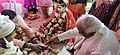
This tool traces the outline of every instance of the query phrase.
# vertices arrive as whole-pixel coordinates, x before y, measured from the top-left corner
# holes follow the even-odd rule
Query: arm
[[[60,43],[58,42],[71,38],[78,37],[79,36],[79,32],[76,26],[74,29],[71,29],[63,33],[59,34],[56,36],[49,38],[49,39],[48,43],[52,42],[56,43]]]
[[[57,35],[59,40],[61,41],[64,40],[71,38],[73,38],[79,36],[79,32],[76,26],[74,29],[71,29],[61,34]]]
[[[38,44],[26,43],[20,40],[14,39],[13,38],[13,43],[16,43],[14,44],[23,49],[25,48],[29,48],[32,49],[32,50],[37,52],[38,53],[39,53],[43,50],[47,49],[47,46],[41,43],[42,44]]]
[[[35,38],[35,35],[33,31],[25,22],[21,16],[17,15],[18,23],[23,30],[26,34],[29,39],[33,38],[34,36]]]
[[[76,37],[75,41],[74,45],[75,44],[74,46],[74,50],[78,49],[82,44],[84,42],[85,38],[86,37],[80,36],[78,37]]]

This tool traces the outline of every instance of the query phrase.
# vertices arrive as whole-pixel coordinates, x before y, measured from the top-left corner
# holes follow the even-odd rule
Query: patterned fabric
[[[67,18],[65,19],[70,20],[72,21],[68,21],[66,23],[66,30],[76,27],[76,23],[72,13],[68,8],[68,11],[66,11],[67,15]],[[57,10],[58,9],[54,9],[52,13],[49,18],[50,21],[53,17],[54,17]],[[72,22],[72,25],[71,23]]]
[[[62,25],[62,26],[64,26],[64,27],[62,27],[62,30],[63,32],[70,29],[73,29],[74,27],[76,27],[76,23],[73,15],[72,12],[69,9],[68,10],[66,9],[66,11],[63,11],[63,13],[57,13],[58,10],[57,9],[54,9],[51,15],[50,15],[50,17],[48,18],[50,20],[48,21],[50,23],[51,20],[56,19],[54,17],[59,18],[59,17],[56,17],[57,15],[60,16],[60,18],[62,18],[65,22],[64,25]],[[66,41],[67,44],[68,42],[71,43],[71,42],[74,42],[74,39],[70,39]],[[56,29],[57,31],[61,31],[59,29]],[[54,26],[55,24],[51,25]],[[49,26],[49,24],[47,26]],[[49,29],[51,29],[50,27]],[[61,26],[61,25],[60,25]],[[55,28],[54,29],[55,29]]]
[[[115,6],[116,1],[115,1],[113,2],[112,2],[108,4],[103,3],[98,7],[97,7],[93,13],[94,17],[95,16],[100,20],[107,26],[110,19],[115,9],[114,10]],[[104,12],[103,13],[103,11],[104,11]]]
[[[105,27],[101,27],[95,34],[95,35],[85,40],[82,45],[78,45],[78,49],[77,47],[74,53],[74,55],[111,55],[109,54],[114,55],[120,55],[118,54],[117,54],[119,49],[119,43],[118,43],[116,38],[115,37],[114,32]],[[61,41],[67,39],[75,37],[80,37],[81,39],[80,40],[84,37],[80,35],[78,30],[76,29],[78,28],[74,28],[74,29],[69,30],[61,34],[57,35],[59,40]],[[75,47],[77,45],[76,43]]]

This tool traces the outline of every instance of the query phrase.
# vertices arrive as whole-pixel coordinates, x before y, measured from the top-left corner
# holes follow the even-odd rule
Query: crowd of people
[[[36,8],[40,6],[43,12],[44,16],[45,19],[49,19],[48,21],[44,22],[42,26],[40,26],[39,31],[35,31],[26,24],[23,17],[22,17],[17,13],[15,11],[9,10],[2,10],[2,12],[0,14],[0,55],[32,55],[36,54],[41,55],[56,55],[60,52],[50,46],[53,45],[63,43],[64,43],[64,46],[68,46],[71,48],[66,48],[70,55],[120,55],[120,0],[94,0],[93,4],[88,14],[86,14],[86,10],[85,8],[87,5],[88,0],[53,0],[45,1],[35,0],[27,0],[24,2],[29,2],[30,4],[28,4],[26,3],[25,8],[28,9],[28,13],[25,13],[29,16],[28,14],[34,14],[36,15],[39,10]],[[25,37],[29,39],[26,41],[23,40],[27,40],[23,38]],[[50,10],[50,14],[48,14],[50,9],[52,12]],[[35,52],[34,54],[30,54],[33,52]],[[72,43],[73,47],[70,46]],[[46,2],[46,4],[44,3],[41,2]],[[31,4],[30,2],[34,2],[32,3]],[[43,5],[38,5],[41,4]]]

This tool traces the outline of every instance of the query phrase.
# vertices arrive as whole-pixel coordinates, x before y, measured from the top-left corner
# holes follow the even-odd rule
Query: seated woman
[[[53,36],[57,34],[61,34],[59,33],[64,32],[67,30],[74,28],[76,25],[75,20],[72,13],[69,9],[66,8],[65,4],[59,4],[57,8],[54,10],[52,14],[49,18],[50,20],[47,22],[43,23],[44,29],[41,29],[43,27],[41,26],[40,31],[43,30],[42,33],[43,31],[45,35]],[[67,42],[69,42],[68,40]]]

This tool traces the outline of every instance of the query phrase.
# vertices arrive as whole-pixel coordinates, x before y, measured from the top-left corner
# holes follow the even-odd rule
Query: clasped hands
[[[26,48],[31,48],[33,51],[36,51],[37,53],[41,53],[41,51],[47,50],[46,49],[49,49],[48,46],[52,44],[57,44],[57,43],[60,43],[60,42],[57,36],[51,37],[51,38],[49,38],[48,43],[47,43],[48,45],[46,45],[43,43],[36,39],[35,41],[35,43],[33,42],[33,43],[27,43],[25,45]],[[33,44],[34,43],[34,44]]]

